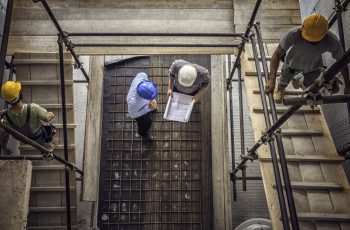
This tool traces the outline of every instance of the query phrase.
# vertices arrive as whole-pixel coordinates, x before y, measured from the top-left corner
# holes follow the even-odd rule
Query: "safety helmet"
[[[195,67],[189,64],[186,64],[181,67],[178,74],[178,78],[179,82],[182,86],[187,87],[192,86],[195,81],[197,77],[197,71]]]
[[[1,91],[1,95],[7,103],[14,104],[19,100],[20,96],[21,88],[21,83],[19,82],[8,81],[2,86]]]
[[[137,89],[138,94],[143,98],[148,100],[152,100],[156,98],[158,94],[158,90],[156,86],[152,81],[148,80],[145,80],[138,84]]]
[[[312,14],[305,19],[302,26],[302,37],[306,40],[310,42],[318,42],[325,36],[328,29],[328,22],[326,18],[319,14]]]

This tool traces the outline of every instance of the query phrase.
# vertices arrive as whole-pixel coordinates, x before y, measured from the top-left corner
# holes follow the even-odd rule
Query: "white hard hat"
[[[189,64],[186,64],[181,67],[178,74],[178,79],[180,84],[185,87],[189,87],[189,86],[193,85],[193,84],[196,79],[197,75],[197,71],[195,67]]]

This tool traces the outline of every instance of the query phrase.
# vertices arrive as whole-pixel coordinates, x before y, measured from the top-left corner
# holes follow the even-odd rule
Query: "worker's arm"
[[[167,95],[169,96],[173,96],[173,87],[175,78],[170,72],[169,77],[168,86],[168,90]]]
[[[44,116],[42,120],[45,122],[49,122],[54,118],[54,114],[51,112],[47,112],[45,118]]]
[[[198,92],[196,92],[198,93],[194,95],[193,98],[195,101],[196,102],[201,98],[208,87],[209,86],[201,86]]]
[[[274,91],[276,82],[277,72],[279,65],[280,60],[281,60],[283,55],[286,53],[286,50],[285,50],[279,45],[275,51],[271,59],[270,66],[270,77],[265,87],[265,93],[268,94]]]

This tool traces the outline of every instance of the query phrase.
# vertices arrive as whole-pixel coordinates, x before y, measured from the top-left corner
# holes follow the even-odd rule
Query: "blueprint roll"
[[[169,108],[171,101],[172,97],[170,96],[168,100],[166,108],[164,114],[163,118],[166,119],[168,115],[169,109]]]

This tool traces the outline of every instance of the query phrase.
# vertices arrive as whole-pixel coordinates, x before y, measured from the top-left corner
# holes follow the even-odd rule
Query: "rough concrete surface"
[[[1,160],[0,163],[0,229],[24,229],[26,226],[28,213],[29,199],[30,187],[31,183],[32,167],[32,163],[29,161],[5,161]]]

